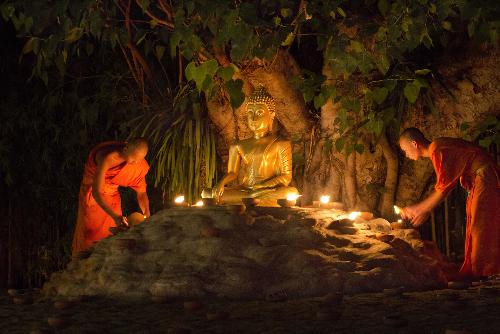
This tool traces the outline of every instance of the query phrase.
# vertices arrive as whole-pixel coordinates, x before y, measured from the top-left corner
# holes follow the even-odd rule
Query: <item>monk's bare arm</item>
[[[406,219],[411,218],[414,226],[418,226],[422,224],[427,220],[431,210],[432,210],[444,199],[445,195],[444,193],[438,191],[434,191],[433,193],[421,202],[412,206],[409,206],[402,209],[402,217]]]
[[[150,216],[150,212],[149,199],[147,193],[148,192],[137,192],[137,199],[139,206],[142,211],[142,212],[146,217],[146,218]]]
[[[115,152],[112,152],[104,157],[103,157],[102,161],[97,161],[96,173],[93,182],[92,190],[92,194],[97,203],[117,224],[117,225],[121,224],[122,218],[121,213],[114,212],[105,202],[102,195],[105,184],[105,175],[108,169],[112,167],[117,164],[117,157]]]

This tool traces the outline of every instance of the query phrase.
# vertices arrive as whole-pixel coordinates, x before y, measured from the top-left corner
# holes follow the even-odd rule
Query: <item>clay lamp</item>
[[[286,208],[292,207],[296,205],[296,200],[302,195],[294,194],[289,194],[286,199],[278,199],[277,202],[281,207],[288,207]]]
[[[398,219],[398,221],[397,221],[401,226],[403,228],[413,228],[413,226],[409,220],[403,219]],[[401,208],[395,205],[394,206],[394,211],[396,215],[400,215],[402,210],[401,209]]]
[[[141,223],[147,218],[146,215],[143,214],[138,212],[133,212],[127,217],[127,221],[129,224],[129,226],[136,225],[140,224]]]
[[[355,211],[354,212],[350,212],[347,217],[349,220],[354,221],[359,217],[361,216],[361,212]]]
[[[206,206],[213,206],[217,205],[217,199],[215,198],[203,198],[202,201],[203,205]],[[198,206],[198,201],[196,205],[195,203],[195,206]]]
[[[252,208],[258,205],[260,201],[260,199],[254,198],[242,198],[242,200],[243,204],[247,207]]]

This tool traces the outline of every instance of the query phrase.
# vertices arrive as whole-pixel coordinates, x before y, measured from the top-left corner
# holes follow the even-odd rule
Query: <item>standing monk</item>
[[[459,178],[462,186],[469,192],[466,207],[467,220],[464,260],[460,273],[463,278],[471,278],[492,275],[500,273],[500,168],[490,155],[481,148],[469,142],[455,138],[438,138],[431,142],[425,138],[421,131],[415,128],[408,128],[400,136],[399,145],[409,159],[416,160],[422,157],[431,158],[437,177],[435,190],[428,198],[417,204],[403,208],[402,213],[403,218],[411,218],[414,226],[419,226],[427,220],[431,210],[439,204],[454,187]]]
[[[109,228],[115,226],[128,225],[126,218],[122,215],[121,200],[118,187],[130,187],[136,191],[139,206],[145,216],[149,217],[150,213],[148,195],[147,197],[145,176],[149,170],[149,166],[145,159],[148,149],[147,141],[141,137],[127,143],[121,142],[104,142],[92,149],[86,162],[79,194],[79,204],[77,220],[72,246],[73,257],[79,252],[87,249],[96,242],[110,235]]]

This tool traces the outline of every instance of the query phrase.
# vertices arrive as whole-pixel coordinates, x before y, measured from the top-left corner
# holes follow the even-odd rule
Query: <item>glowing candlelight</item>
[[[320,201],[322,204],[326,204],[329,203],[330,199],[330,196],[326,195],[324,195],[320,197]]]
[[[348,219],[353,220],[354,220],[361,215],[361,212],[352,212],[348,215]]]
[[[204,204],[202,200],[197,201],[194,205],[194,206],[201,207],[204,205]]]
[[[287,195],[286,199],[289,201],[294,201],[298,199],[301,195],[295,194],[291,194]]]
[[[397,221],[398,223],[402,223],[402,219],[398,219]]]
[[[401,212],[401,208],[395,205],[394,206],[394,210],[395,214],[399,215]]]
[[[181,195],[182,196],[177,196],[174,200],[175,203],[178,204],[182,204],[184,202],[185,198],[185,197]]]

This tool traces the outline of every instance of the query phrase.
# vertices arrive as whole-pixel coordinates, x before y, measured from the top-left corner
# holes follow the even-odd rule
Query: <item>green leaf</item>
[[[415,74],[420,75],[426,75],[432,71],[429,69],[418,69],[420,70],[416,70],[415,73]]]
[[[245,97],[242,91],[243,83],[244,82],[240,79],[234,80],[231,79],[225,83],[226,90],[228,91],[230,98],[231,104],[233,108],[238,108],[244,101]]]
[[[364,151],[364,146],[361,144],[355,144],[354,148],[356,152],[359,152],[357,153],[362,154]]]
[[[413,84],[413,82],[411,83],[407,83],[404,89],[404,95],[411,104],[415,103],[417,99],[419,94],[420,88]]]
[[[166,50],[164,46],[160,45],[156,45],[155,50],[155,55],[159,62],[162,58]]]
[[[290,32],[287,36],[285,40],[280,44],[283,46],[287,46],[292,44],[294,40],[295,34],[294,32]]]
[[[346,13],[344,11],[341,7],[337,7],[336,10],[338,13],[340,15],[345,18],[346,17]]]
[[[484,148],[488,148],[491,144],[493,141],[493,137],[489,137],[479,140],[479,145]]]
[[[387,0],[379,0],[377,5],[380,12],[384,17],[386,16],[389,10],[390,9],[389,4]]]
[[[385,75],[389,69],[390,65],[389,59],[384,55],[380,55],[376,58],[375,62],[381,74]]]
[[[382,104],[385,100],[387,97],[389,92],[387,88],[385,87],[380,87],[382,88],[378,88],[374,89],[372,94],[374,101],[378,104]]]
[[[217,70],[217,75],[225,82],[226,82],[232,79],[234,72],[234,68],[230,65],[226,67],[220,67],[218,71]]]
[[[470,128],[470,124],[466,122],[464,122],[460,124],[460,131],[463,131],[461,132],[465,131]]]
[[[452,26],[451,22],[447,21],[443,21],[441,24],[443,28],[444,29],[448,31],[452,31]]]
[[[75,27],[69,31],[66,35],[65,40],[67,42],[74,42],[80,39],[83,34],[83,29],[79,27]]]
[[[341,152],[343,150],[345,142],[345,139],[343,138],[338,138],[335,142],[335,147],[337,151],[337,152]]]
[[[384,128],[384,123],[381,119],[377,119],[373,121],[371,125],[372,125],[372,131],[377,135],[375,136],[380,136]]]
[[[288,17],[292,14],[292,10],[289,8],[282,8],[280,11],[280,13],[283,18],[287,18]]]
[[[36,37],[32,37],[26,42],[22,50],[22,55],[32,52],[34,47],[34,44]]]

